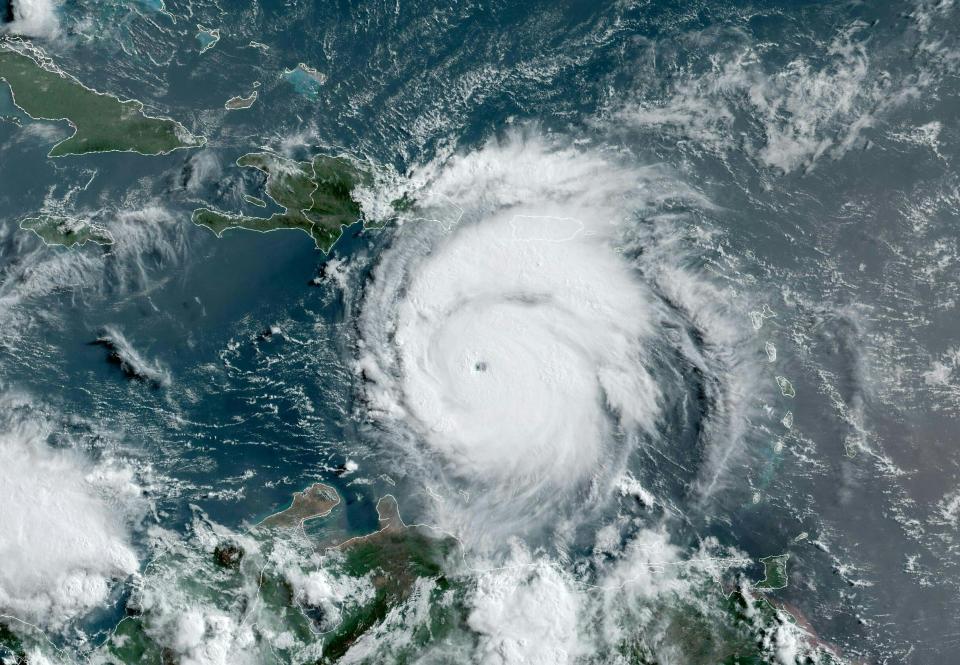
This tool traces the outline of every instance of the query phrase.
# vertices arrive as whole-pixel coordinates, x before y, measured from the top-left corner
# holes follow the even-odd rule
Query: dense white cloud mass
[[[52,39],[58,36],[60,32],[59,20],[57,16],[57,3],[53,0],[12,0],[13,16],[13,21],[4,27],[8,32],[26,36]]]
[[[583,656],[628,651],[639,629],[645,634],[644,650],[673,662],[685,662],[670,632],[696,620],[664,609],[674,605],[723,623],[720,577],[745,566],[746,558],[707,539],[692,558],[665,526],[627,520],[624,508],[653,515],[679,497],[704,499],[717,489],[741,450],[758,380],[751,354],[752,330],[743,305],[701,268],[684,234],[712,205],[670,171],[628,165],[609,152],[553,141],[528,127],[423,171],[417,207],[380,258],[361,302],[357,362],[367,415],[383,437],[385,452],[398,451],[397,467],[424,484],[429,519],[461,538],[476,585],[468,600],[467,624],[477,637],[475,659],[485,665],[577,662]],[[596,525],[593,563],[587,572],[569,569],[566,559],[572,534],[582,524]],[[665,458],[670,480],[632,474],[633,454]]]
[[[578,633],[578,611],[581,600],[564,576],[554,568],[546,565],[522,566],[508,568],[481,576],[467,624],[480,635],[477,658],[484,665],[560,665],[573,662],[580,648]]]
[[[682,252],[670,243],[637,240],[638,217],[654,218],[669,205],[710,205],[680,181],[657,169],[630,167],[605,152],[555,144],[528,128],[425,171],[421,206],[382,257],[363,299],[357,368],[364,378],[367,411],[431,478],[434,485],[452,488],[438,503],[438,521],[467,538],[504,542],[503,537],[557,519],[557,505],[579,495],[592,497],[581,509],[615,490],[626,455],[645,440],[658,439],[665,405],[689,399],[681,368],[666,366],[678,357],[704,375],[714,374],[713,362],[686,331],[696,329],[696,339],[721,342],[717,346],[735,355],[740,333],[728,321],[723,297],[702,278],[682,265]],[[742,395],[707,388],[704,413],[740,407]],[[732,371],[711,384],[722,389],[738,375]],[[665,237],[673,222],[665,217],[655,228]],[[716,458],[717,468],[724,466],[727,452]],[[716,437],[729,443],[737,437]]]
[[[419,424],[431,444],[467,473],[533,479],[551,477],[563,483],[596,465],[611,425],[605,411],[609,406],[629,422],[651,427],[658,407],[658,390],[643,366],[644,342],[650,331],[648,298],[631,277],[628,265],[592,236],[562,241],[517,239],[510,234],[517,216],[508,213],[462,229],[443,244],[433,259],[424,262],[407,287],[407,294],[397,313],[395,339],[405,371],[401,387],[406,412]]]
[[[501,501],[513,496],[527,502],[551,488],[565,490],[588,478],[610,458],[610,437],[616,428],[652,429],[659,409],[660,393],[647,368],[647,347],[658,314],[647,290],[612,246],[626,199],[638,199],[636,173],[622,170],[601,157],[570,149],[555,149],[540,138],[518,136],[455,160],[438,175],[427,196],[454,203],[464,211],[463,220],[448,233],[444,225],[419,220],[416,235],[401,238],[377,271],[377,288],[368,294],[364,317],[365,348],[358,365],[370,382],[368,394],[371,411],[387,421],[403,422],[438,454],[454,475],[494,486]]]
[[[57,628],[106,601],[113,581],[138,572],[138,559],[129,544],[126,522],[126,506],[139,501],[139,491],[129,471],[108,465],[94,466],[73,450],[54,449],[46,441],[42,430],[37,424],[22,423],[0,433],[0,547],[0,611],[44,627]]]

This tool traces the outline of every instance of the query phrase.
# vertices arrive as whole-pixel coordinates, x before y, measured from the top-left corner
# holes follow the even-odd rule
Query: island
[[[258,91],[254,90],[250,95],[245,97],[241,96],[236,96],[232,97],[226,101],[224,107],[228,110],[241,110],[250,108],[258,98]]]
[[[796,392],[791,382],[786,378],[782,376],[776,376],[776,381],[780,389],[783,396],[792,398],[796,396]]]
[[[327,516],[340,502],[340,498],[334,487],[319,483],[315,484],[300,492],[295,493],[290,506],[286,509],[271,515],[259,523],[258,527],[275,528],[293,528],[298,527],[308,520]]]
[[[201,45],[200,55],[213,48],[219,41],[221,36],[219,29],[211,29],[199,24],[197,25],[198,33],[196,36]]]
[[[756,583],[754,587],[759,590],[778,590],[786,587],[788,583],[786,564],[790,554],[776,555],[758,559],[764,566],[764,579]]]
[[[353,193],[355,188],[366,181],[367,176],[345,158],[320,155],[309,161],[297,161],[269,152],[243,154],[236,162],[241,168],[255,168],[266,174],[266,195],[285,210],[266,217],[259,217],[226,213],[208,208],[194,210],[192,218],[194,223],[208,228],[220,238],[225,230],[237,228],[263,232],[285,229],[294,229],[302,231],[311,237],[319,249],[327,253],[341,235],[343,228],[363,219],[362,210]]]
[[[292,85],[295,90],[300,94],[312,99],[316,99],[319,95],[320,91],[326,80],[325,75],[304,63],[299,63],[296,67],[283,71],[283,78]]]
[[[107,246],[113,244],[113,239],[107,231],[84,220],[67,216],[51,215],[42,215],[25,219],[20,222],[20,228],[34,232],[46,245],[58,245],[66,247],[82,246],[89,242],[100,245]]]
[[[15,50],[0,41],[0,78],[10,87],[15,105],[35,120],[65,120],[74,128],[73,134],[55,145],[49,153],[50,157],[107,152],[133,152],[145,155],[166,154],[175,150],[202,146],[206,140],[194,136],[179,123],[171,119],[148,116],[143,111],[143,104],[135,100],[122,101],[117,97],[92,90],[48,61]]]

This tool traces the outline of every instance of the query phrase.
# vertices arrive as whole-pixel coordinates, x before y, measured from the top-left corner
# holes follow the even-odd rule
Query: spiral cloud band
[[[559,496],[601,494],[623,470],[624,455],[642,439],[656,438],[665,406],[679,395],[661,369],[665,362],[663,324],[672,314],[645,279],[638,264],[618,248],[635,215],[659,195],[651,174],[623,167],[600,155],[569,147],[556,147],[530,133],[514,136],[447,163],[428,180],[428,197],[454,203],[463,214],[456,224],[412,220],[399,233],[374,272],[361,305],[359,362],[369,412],[425,471],[472,502],[472,521],[486,515],[487,527],[505,528],[522,518],[528,525],[539,513],[552,511]]]

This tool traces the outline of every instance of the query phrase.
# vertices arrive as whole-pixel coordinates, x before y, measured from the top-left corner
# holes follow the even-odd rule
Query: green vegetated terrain
[[[701,598],[667,598],[674,603],[655,603],[649,608],[654,617],[644,628],[624,632],[625,638],[614,647],[620,662],[636,665],[661,665],[663,653],[672,651],[679,657],[677,661],[690,665],[770,665],[783,662],[778,654],[778,635],[788,624],[797,625],[791,616],[775,607],[763,597],[755,597],[746,589],[739,589],[725,595],[704,587]],[[828,649],[818,645],[808,656],[798,653],[794,663],[806,665],[840,665],[841,661]]]
[[[55,145],[48,155],[52,157],[114,151],[136,152],[148,155],[164,154],[177,149],[200,146],[204,141],[193,136],[179,123],[171,119],[149,117],[143,113],[143,104],[136,100],[122,101],[116,97],[92,90],[66,74],[43,65],[33,58],[0,45],[0,78],[8,84],[18,107],[35,119],[66,120],[76,129],[73,135]]]
[[[17,665],[23,665],[27,663],[27,656],[24,650],[22,640],[5,624],[0,621],[0,662],[11,662]]]
[[[386,496],[377,504],[381,529],[369,535],[344,543],[340,548],[344,555],[343,568],[345,573],[355,578],[370,577],[375,591],[371,599],[345,612],[339,624],[325,637],[322,663],[337,663],[358,640],[384,622],[408,602],[416,590],[425,595],[429,606],[428,613],[414,629],[410,643],[392,656],[395,662],[404,662],[429,643],[444,639],[445,635],[461,626],[466,618],[466,609],[462,602],[466,589],[462,581],[445,575],[445,564],[460,546],[453,538],[437,536],[432,530],[403,524],[394,497]]]
[[[113,244],[113,238],[104,230],[83,220],[65,216],[51,215],[42,215],[22,220],[19,226],[23,229],[32,231],[48,245],[61,245],[66,247],[81,246],[89,242],[101,245],[109,245]]]
[[[272,153],[262,152],[245,154],[237,160],[238,166],[258,169],[266,174],[266,195],[284,210],[267,217],[228,214],[207,208],[195,210],[192,217],[195,223],[209,228],[219,236],[228,229],[239,228],[263,232],[281,229],[298,229],[309,235],[321,250],[328,251],[341,235],[342,228],[363,219],[362,210],[353,193],[355,188],[366,181],[367,175],[359,170],[348,159],[320,155],[309,161],[296,161]]]
[[[788,583],[786,563],[789,557],[789,554],[784,554],[761,558],[760,561],[764,566],[764,571],[765,575],[764,579],[756,584],[755,588],[763,590],[773,590],[785,588]]]
[[[400,521],[396,501],[386,496],[378,505],[381,529],[336,545],[318,547],[328,552],[327,568],[333,578],[358,580],[372,590],[332,613],[330,607],[309,605],[309,599],[299,596],[285,571],[284,556],[292,542],[286,529],[258,529],[251,533],[256,540],[253,551],[245,551],[253,543],[224,540],[198,560],[189,552],[166,551],[152,562],[175,586],[163,590],[163,597],[180,598],[182,588],[190,591],[189,597],[203,600],[197,606],[209,607],[251,627],[249,651],[265,663],[308,663],[315,665],[340,662],[353,646],[402,613],[417,593],[426,593],[431,607],[427,617],[419,617],[411,642],[392,655],[389,662],[405,662],[406,657],[463,623],[462,609],[463,585],[444,576],[444,566],[459,544],[422,527],[408,527]],[[127,603],[126,614],[97,652],[97,661],[117,665],[165,665],[178,662],[180,657],[164,639],[164,628],[153,611],[156,595],[147,592],[146,601],[135,596]],[[0,622],[0,647],[13,655],[23,649],[12,633],[6,639]],[[285,647],[270,646],[280,632],[288,634]]]

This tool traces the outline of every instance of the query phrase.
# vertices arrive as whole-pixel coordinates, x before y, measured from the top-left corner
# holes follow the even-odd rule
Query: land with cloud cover
[[[82,246],[89,242],[101,245],[109,245],[113,243],[112,237],[106,230],[99,227],[86,220],[55,215],[45,215],[25,219],[20,222],[20,228],[32,231],[48,245],[59,245],[67,247]]]
[[[193,212],[193,222],[208,228],[219,236],[228,229],[243,229],[264,232],[286,229],[300,230],[310,236],[322,251],[328,251],[341,236],[343,228],[363,219],[362,209],[354,194],[356,188],[367,181],[367,175],[347,159],[318,155],[310,161],[297,161],[272,153],[249,153],[236,160],[239,167],[257,169],[266,175],[265,193],[275,203],[285,209],[266,218],[225,213],[202,207]]]
[[[182,225],[156,200],[122,210],[106,209],[96,211],[83,216],[96,219],[95,225],[106,230],[114,240],[108,252],[89,247],[76,251],[60,251],[37,242],[33,234],[16,227],[33,248],[22,261],[6,263],[0,270],[0,322],[2,326],[2,344],[16,347],[26,331],[43,319],[59,317],[60,311],[37,310],[31,306],[38,300],[73,289],[81,282],[90,293],[115,293],[128,295],[150,287],[149,266],[156,260],[173,264],[182,259],[186,247]],[[85,341],[96,341],[96,333]],[[27,353],[27,348],[21,348],[21,353]]]
[[[576,658],[655,663],[663,653],[682,654],[685,663],[748,662],[794,663],[794,657],[825,664],[836,662],[830,652],[810,646],[804,629],[754,591],[742,573],[750,561],[711,542],[687,559],[663,531],[647,531],[634,541],[623,558],[604,564],[604,584],[595,586],[518,546],[510,566],[470,565],[459,540],[434,528],[403,523],[396,500],[388,495],[376,504],[381,528],[369,534],[317,547],[315,539],[300,531],[267,529],[238,532],[216,523],[196,507],[186,535],[151,526],[149,563],[144,564],[136,590],[125,604],[125,616],[89,654],[93,662],[154,663],[174,661],[211,665],[230,662],[284,663],[403,662],[414,657],[450,660],[474,644],[481,662],[551,664]],[[11,653],[36,653],[43,641],[39,632],[24,630],[0,632],[0,647]]]
[[[379,503],[382,530],[346,542],[334,532],[338,509],[300,529],[240,531],[219,525],[195,507],[185,535],[151,525],[137,583],[120,622],[93,656],[120,662],[386,662],[423,656],[451,660],[469,651],[492,662],[550,663],[631,658],[640,662],[680,653],[684,663],[712,663],[735,657],[770,661],[787,651],[830,662],[813,638],[755,589],[758,562],[713,540],[698,545],[667,534],[681,529],[664,507],[687,496],[709,497],[743,451],[736,433],[754,406],[740,395],[758,374],[744,341],[754,328],[706,276],[687,267],[669,216],[659,217],[652,202],[668,196],[672,205],[709,207],[709,202],[661,169],[635,168],[606,152],[571,146],[526,128],[422,169],[400,226],[380,256],[370,282],[351,292],[359,318],[351,322],[359,403],[380,461],[435,490],[421,510],[433,527],[406,525],[389,498]],[[142,256],[158,252],[173,265],[182,254],[181,227],[163,210],[147,209],[113,220],[118,254],[137,279],[115,280],[125,289],[142,289]],[[98,255],[41,256],[43,271],[23,272],[30,293],[60,289],[80,270],[89,284],[107,283],[117,268]],[[101,335],[135,377],[170,376],[116,328]],[[622,476],[623,459],[639,448],[689,457],[684,471],[671,462],[632,482]],[[589,555],[572,566],[562,553],[582,519]],[[17,627],[15,649],[49,650],[35,632]],[[626,223],[636,209],[656,218],[659,238]],[[379,347],[377,338],[394,330],[404,344]],[[693,423],[678,416],[684,403],[695,403]],[[421,338],[434,338],[436,353],[428,353]],[[199,158],[191,161],[194,172],[211,166]],[[350,276],[329,281],[352,285]]]
[[[629,168],[611,155],[554,144],[534,131],[517,131],[474,152],[456,156],[434,175],[409,215],[426,219],[432,200],[455,201],[464,214],[454,226],[426,221],[404,227],[377,266],[360,315],[361,346],[356,368],[365,379],[364,390],[369,415],[388,429],[396,454],[421,461],[423,472],[446,489],[441,511],[446,527],[479,545],[503,543],[512,533],[562,521],[573,508],[582,515],[596,507],[572,499],[596,485],[602,502],[633,446],[670,446],[672,455],[693,454],[707,458],[693,477],[677,481],[708,494],[739,453],[738,431],[753,405],[740,397],[756,372],[747,349],[750,335],[734,313],[737,304],[720,298],[708,280],[684,267],[684,256],[637,235],[630,217],[665,191],[679,205],[710,205],[695,193],[658,170]],[[667,442],[658,433],[664,418],[675,418],[674,402],[697,399],[700,423],[675,422],[679,434],[689,427],[692,438]],[[711,351],[720,344],[744,355],[735,364]],[[705,451],[699,451],[696,432],[716,434]],[[627,254],[643,245],[644,255]]]
[[[160,528],[150,529],[150,561],[144,568],[138,589],[126,604],[126,616],[89,655],[95,662],[156,663],[171,661],[204,664],[235,662],[282,663],[325,663],[367,652],[375,659],[383,629],[401,617],[427,623],[428,630],[441,633],[455,629],[455,613],[442,598],[464,593],[462,585],[446,579],[442,573],[456,542],[426,528],[406,526],[399,518],[395,501],[382,501],[383,528],[373,533],[319,549],[301,531],[258,529],[242,534],[215,523],[196,509],[186,538]],[[0,632],[0,648],[27,654],[43,642],[38,633],[17,630],[17,634]],[[431,635],[422,628],[417,643],[425,643]],[[430,609],[416,606],[431,603]]]
[[[692,269],[673,228],[675,216],[659,214],[660,207],[710,210],[711,203],[662,169],[628,166],[615,153],[575,147],[524,127],[425,169],[409,218],[382,254],[360,300],[356,370],[378,454],[428,485],[425,509],[438,526],[461,541],[470,578],[463,617],[481,663],[617,662],[781,662],[804,657],[828,663],[835,657],[754,589],[758,563],[713,539],[684,544],[672,506],[708,502],[745,454],[742,429],[757,406],[749,396],[761,370],[753,359],[750,324],[736,299],[720,293],[707,275]],[[647,465],[642,483],[622,471],[641,450]],[[575,566],[565,560],[573,542],[595,553]],[[449,650],[432,643],[425,653],[452,656],[463,645],[452,638]]]
[[[35,49],[26,49],[21,42],[0,42],[0,77],[10,88],[17,106],[34,119],[65,120],[74,128],[73,134],[53,147],[48,155],[55,157],[103,152],[134,152],[146,155],[165,154],[175,150],[200,146],[204,141],[194,136],[175,120],[146,115],[141,102],[133,100],[124,101],[114,96],[92,90],[58,68]]]

